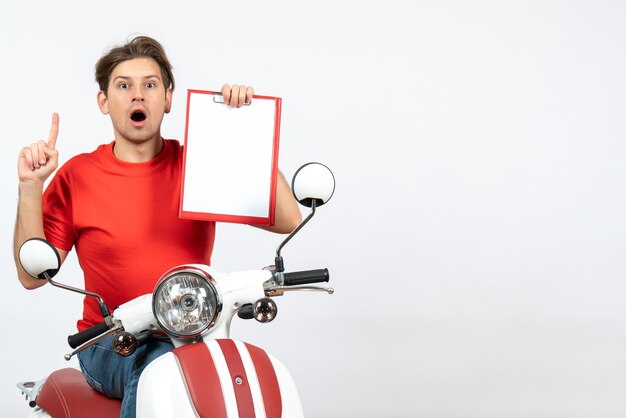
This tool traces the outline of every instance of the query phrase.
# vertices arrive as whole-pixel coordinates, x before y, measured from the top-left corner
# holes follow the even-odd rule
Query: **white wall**
[[[48,287],[28,293],[15,281],[11,245],[17,190],[16,161],[19,148],[47,135],[52,111],[62,115],[58,146],[63,161],[113,139],[109,120],[97,111],[93,65],[105,49],[136,33],[146,33],[162,41],[174,65],[178,84],[173,112],[165,119],[164,135],[182,139],[186,88],[217,88],[226,81],[253,84],[258,93],[284,97],[280,166],[289,177],[304,162],[317,159],[333,167],[338,183],[334,199],[284,252],[289,269],[329,267],[336,295],[302,294],[279,299],[280,316],[272,325],[236,324],[235,335],[263,346],[287,363],[299,386],[308,417],[626,417],[626,266],[625,121],[626,89],[626,3],[614,1],[548,1],[538,2],[456,1],[265,1],[99,2],[6,0],[0,7],[1,151],[2,210],[0,268],[5,279],[0,314],[4,324],[0,380],[0,416],[23,416],[28,409],[13,386],[20,379],[41,377],[64,364],[65,341],[81,311],[80,297]],[[280,238],[246,226],[220,225],[213,264],[221,270],[256,268],[270,263]],[[73,257],[58,277],[79,285],[80,271]]]

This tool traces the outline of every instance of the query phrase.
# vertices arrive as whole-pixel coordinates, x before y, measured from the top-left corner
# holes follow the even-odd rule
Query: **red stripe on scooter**
[[[172,350],[175,355],[181,367],[187,387],[187,389],[196,411],[201,418],[226,418],[227,416],[219,377],[211,355],[207,347],[204,343],[186,345]]]
[[[251,391],[248,380],[240,354],[233,340],[227,339],[218,339],[217,341],[225,358],[231,377],[235,394],[239,416],[239,418],[255,418],[255,413]]]
[[[279,384],[273,365],[267,353],[262,349],[244,342],[249,353],[255,368],[261,390],[265,408],[266,418],[280,418],[282,414],[282,403]]]

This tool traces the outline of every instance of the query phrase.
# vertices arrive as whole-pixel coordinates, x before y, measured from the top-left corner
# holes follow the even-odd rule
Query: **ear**
[[[165,114],[170,113],[172,102],[172,93],[173,93],[171,88],[168,88],[166,91],[165,104]]]
[[[104,91],[99,91],[97,95],[97,99],[98,105],[102,114],[106,115],[109,114],[108,104],[108,100]]]

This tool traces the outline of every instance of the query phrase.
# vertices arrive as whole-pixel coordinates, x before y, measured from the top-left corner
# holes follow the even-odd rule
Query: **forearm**
[[[276,200],[275,221],[273,226],[265,227],[260,228],[273,232],[285,234],[293,231],[300,223],[302,219],[301,213],[297,202],[294,197],[290,187],[282,173],[279,172],[277,181]]]
[[[24,271],[19,261],[18,254],[21,245],[29,238],[45,238],[43,223],[43,212],[42,195],[45,181],[56,169],[58,165],[58,153],[55,147],[58,133],[59,115],[55,112],[52,116],[52,122],[47,142],[41,140],[21,149],[18,160],[19,193],[17,215],[14,233],[14,258],[19,280],[26,289],[33,289],[41,286],[47,282],[33,278]],[[68,251],[61,251],[59,255],[62,263]]]
[[[33,278],[24,271],[19,262],[18,255],[19,249],[23,242],[30,238],[38,237],[45,238],[43,226],[42,196],[43,188],[43,183],[38,180],[19,182],[19,196],[16,223],[14,233],[14,256],[18,277],[22,285],[28,289],[33,289],[41,286],[47,282]]]

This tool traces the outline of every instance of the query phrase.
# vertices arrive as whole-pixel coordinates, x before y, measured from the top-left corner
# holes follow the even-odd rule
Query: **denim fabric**
[[[147,365],[158,357],[174,348],[169,339],[157,338],[141,346],[131,355],[127,357],[121,357],[114,352],[111,345],[112,337],[108,337],[78,354],[79,364],[88,383],[96,390],[110,397],[122,399],[122,405],[121,418],[134,418],[136,414],[136,408],[137,388],[140,374]]]

